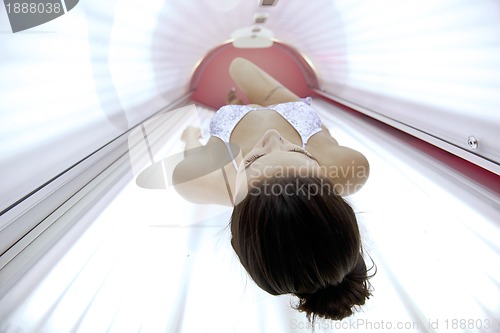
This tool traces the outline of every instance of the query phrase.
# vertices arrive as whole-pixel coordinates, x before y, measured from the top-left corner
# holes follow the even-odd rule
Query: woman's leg
[[[300,100],[300,97],[296,95],[285,87],[279,82],[253,63],[243,58],[235,58],[232,62],[229,69],[231,78],[232,78],[249,99],[250,103],[264,106]]]

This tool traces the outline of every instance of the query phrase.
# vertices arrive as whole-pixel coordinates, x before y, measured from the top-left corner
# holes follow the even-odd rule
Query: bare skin
[[[229,71],[232,78],[249,99],[252,104],[263,109],[252,111],[245,115],[235,127],[229,141],[238,146],[241,150],[236,158],[239,168],[235,170],[232,163],[193,180],[176,185],[176,190],[186,199],[195,203],[231,205],[237,204],[246,194],[250,183],[254,180],[272,176],[288,167],[288,169],[301,170],[309,175],[318,175],[331,178],[338,186],[338,193],[343,196],[355,193],[366,181],[369,174],[369,165],[367,159],[358,151],[339,145],[323,125],[322,130],[308,139],[306,151],[302,149],[301,137],[292,125],[275,111],[264,108],[270,105],[298,101],[300,98],[254,64],[242,58],[236,58],[231,64]],[[227,154],[225,144],[218,137],[211,137],[202,153],[197,156],[190,156],[186,152],[186,159],[178,165],[173,175],[173,179],[190,178],[189,174],[199,173],[199,169],[218,154]],[[186,151],[201,146],[199,141],[200,129],[190,127],[185,130],[182,138],[186,145]],[[221,155],[214,160],[221,160]]]

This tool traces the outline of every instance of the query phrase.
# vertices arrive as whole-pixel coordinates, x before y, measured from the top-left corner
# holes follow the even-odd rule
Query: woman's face
[[[281,134],[277,131],[273,129],[267,131],[259,140],[248,154],[244,156],[243,160],[239,167],[236,182],[236,203],[240,202],[246,195],[253,182],[273,177],[291,177],[320,175],[321,169],[317,160],[308,152],[301,147],[292,143],[281,136]]]

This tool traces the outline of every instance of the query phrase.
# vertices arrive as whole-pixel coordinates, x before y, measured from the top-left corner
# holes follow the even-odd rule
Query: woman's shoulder
[[[337,151],[339,147],[337,140],[332,137],[328,129],[323,125],[321,125],[322,130],[315,134],[311,136],[307,142],[307,149],[311,154],[317,158],[323,157],[325,155],[329,155],[333,151]]]
[[[307,150],[317,159],[320,165],[323,175],[332,180],[338,187],[339,194],[344,195],[352,194],[358,191],[366,182],[370,173],[370,167],[367,158],[360,152],[351,148],[339,145],[337,141],[330,135],[328,131],[323,131],[312,137],[310,143],[308,142]]]

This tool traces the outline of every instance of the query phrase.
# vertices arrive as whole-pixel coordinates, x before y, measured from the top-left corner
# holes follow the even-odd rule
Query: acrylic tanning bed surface
[[[52,271],[19,303],[19,295],[31,281],[30,273],[0,302],[1,332],[47,331],[55,332],[309,332],[306,317],[290,308],[295,299],[285,296],[271,296],[257,288],[241,267],[231,247],[228,225],[230,209],[218,206],[199,206],[186,202],[172,190],[148,190],[140,188],[132,181],[116,195]],[[485,327],[495,320],[500,298],[498,289],[500,264],[498,242],[500,231],[494,218],[499,214],[498,196],[489,189],[476,184],[413,147],[367,118],[348,112],[321,100],[315,100],[313,104],[339,143],[359,150],[369,158],[372,174],[365,188],[348,198],[358,215],[365,248],[377,265],[379,271],[372,280],[374,295],[358,314],[341,322],[320,321],[315,332],[337,331],[342,332],[379,331],[383,327],[411,332],[444,331],[452,328],[455,320],[474,319],[473,325]],[[161,153],[167,155],[181,151],[180,134],[184,126],[192,125],[192,118],[178,119]],[[199,107],[201,122],[206,128],[212,113]]]

